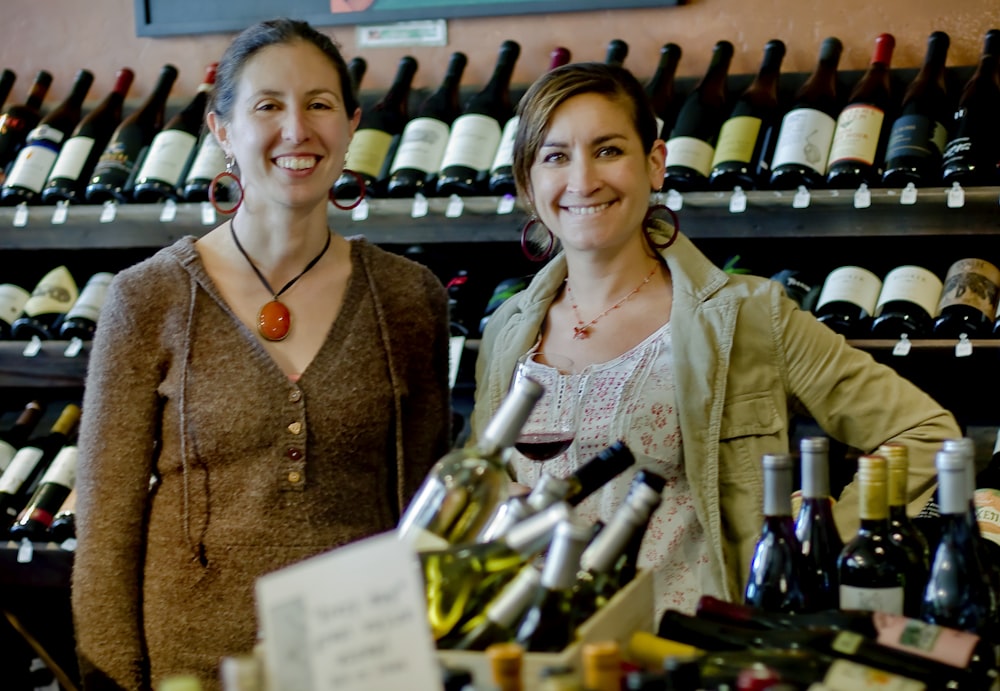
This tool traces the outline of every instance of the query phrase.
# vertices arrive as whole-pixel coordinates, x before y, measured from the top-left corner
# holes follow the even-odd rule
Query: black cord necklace
[[[264,287],[272,296],[272,300],[264,304],[258,312],[258,331],[263,338],[270,341],[280,341],[286,338],[291,328],[291,316],[288,307],[279,300],[280,296],[293,286],[304,275],[317,264],[327,251],[331,243],[332,235],[328,230],[325,244],[321,251],[309,262],[303,270],[284,285],[279,291],[275,292],[267,280],[238,240],[233,221],[230,225],[231,235],[235,245],[241,254],[245,258]]]

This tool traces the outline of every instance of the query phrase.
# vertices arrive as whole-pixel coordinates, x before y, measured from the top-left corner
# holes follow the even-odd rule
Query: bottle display
[[[179,199],[183,183],[183,177],[197,145],[199,135],[203,128],[206,107],[214,86],[217,63],[211,63],[208,67],[195,95],[184,108],[171,117],[153,138],[136,176],[132,196],[135,202],[152,203],[167,199]]]
[[[947,127],[952,113],[946,78],[945,64],[951,38],[945,32],[935,31],[929,37],[923,65],[904,93],[899,115],[892,124],[887,145],[882,183],[891,187],[904,187],[909,183],[919,186],[934,184],[939,180],[941,162],[948,135]]]
[[[776,189],[795,189],[801,186],[816,188],[824,184],[840,103],[837,88],[837,72],[843,46],[837,37],[828,37],[822,42],[817,66],[795,95],[792,106],[782,119],[771,163],[770,186]]]
[[[5,104],[16,80],[16,73],[9,69],[0,70],[0,109]]]
[[[29,132],[0,189],[0,202],[7,205],[34,201],[43,188],[63,143],[80,121],[83,102],[93,82],[94,76],[90,71],[82,69],[77,72],[70,93],[63,101],[40,120],[38,125]]]
[[[662,138],[668,136],[674,125],[679,104],[675,88],[675,78],[678,65],[682,56],[682,50],[680,46],[674,43],[668,43],[661,46],[659,62],[653,76],[646,85],[646,92],[654,111],[657,120],[658,132],[657,137]]]
[[[385,192],[390,197],[412,197],[418,192],[435,188],[437,175],[447,143],[451,125],[460,112],[459,87],[467,62],[467,55],[455,51],[451,56],[442,82],[436,90],[427,97],[419,107],[414,117],[404,126],[391,166]]]
[[[178,75],[178,71],[173,65],[167,64],[161,70],[155,87],[140,107],[124,118],[114,130],[108,143],[103,150],[88,182],[85,193],[87,201],[97,203],[113,200],[123,203],[129,201],[132,191],[130,185],[133,174],[153,139],[163,126],[167,98]]]
[[[21,316],[25,306],[31,295],[28,291],[14,284],[6,283],[0,285],[0,340],[6,340],[11,338],[13,324],[17,318]]]
[[[933,321],[937,315],[938,303],[941,297],[943,284],[936,274],[922,267],[909,265],[895,268],[887,274],[883,282],[871,324],[871,335],[876,338],[897,339],[904,333],[910,338],[928,336],[931,332]]]
[[[839,605],[839,583],[837,579],[837,560],[844,546],[833,517],[829,477],[829,440],[824,437],[805,437],[800,443],[802,490],[802,499],[795,523],[795,533],[801,547],[806,567],[811,573],[812,587],[812,607],[817,610],[837,609]]]
[[[377,195],[382,194],[385,180],[388,176],[388,166],[392,163],[395,147],[409,119],[409,97],[413,78],[419,65],[412,56],[404,56],[399,62],[395,76],[387,92],[369,109],[363,109],[360,122],[348,149],[345,167],[358,174],[363,180],[369,194]],[[340,199],[356,199],[362,194],[358,178],[345,171],[334,184],[333,189],[335,196]]]
[[[869,66],[849,95],[847,106],[839,114],[830,153],[826,182],[829,187],[843,189],[856,189],[862,182],[872,186],[881,180],[885,145],[890,119],[891,90],[890,67],[895,40],[891,34],[883,33],[876,38],[874,52]]]
[[[36,541],[44,540],[52,523],[54,516],[75,485],[78,451],[76,445],[65,445],[57,453],[48,467],[42,475],[38,486],[10,529],[10,538],[18,541],[25,539]]]
[[[767,42],[759,70],[753,81],[738,98],[728,118],[721,127],[713,158],[709,182],[713,188],[729,190],[739,186],[746,190],[758,187],[760,181],[768,179],[770,175],[769,164],[772,154],[779,110],[778,92],[780,69],[786,50],[785,43],[775,39]]]
[[[685,192],[703,188],[707,185],[719,131],[727,115],[727,77],[734,51],[732,42],[722,40],[715,44],[709,66],[703,77],[683,102],[667,143],[666,167],[664,188]]]
[[[12,338],[19,340],[28,340],[36,336],[42,340],[55,338],[65,315],[77,300],[79,294],[75,280],[65,266],[59,266],[48,272],[35,287],[26,303],[22,315],[12,323]]]
[[[611,65],[623,66],[625,60],[629,51],[629,47],[628,43],[621,39],[613,39],[607,44],[604,63]]]
[[[989,261],[976,258],[966,258],[955,262],[948,268],[937,309],[937,314],[933,324],[934,337],[958,339],[963,333],[970,338],[981,338],[991,334],[1000,297],[1000,269]]]
[[[52,81],[52,75],[44,69],[37,73],[25,102],[8,106],[0,116],[0,183],[5,181],[7,169],[14,160],[29,134],[37,125],[41,118],[41,108]]]
[[[515,626],[521,619],[533,600],[541,581],[541,572],[532,564],[525,564],[514,578],[492,599],[484,607],[482,616],[454,645],[446,645],[439,641],[438,647],[472,651],[483,650],[495,643],[513,641],[516,631]]]
[[[213,183],[216,177],[226,169],[225,153],[219,144],[215,136],[207,126],[203,126],[196,153],[187,171],[181,193],[182,199],[186,202],[204,202],[209,200],[209,188]],[[216,189],[216,198],[225,201],[229,201],[225,186],[220,185]]]
[[[848,337],[869,332],[871,316],[874,312],[882,287],[882,281],[872,272],[858,266],[842,266],[829,273],[825,280],[816,303],[815,313],[818,320],[837,332]]]
[[[112,133],[121,120],[124,101],[134,79],[134,72],[128,68],[118,70],[112,90],[96,107],[83,117],[59,152],[41,192],[41,200],[45,203],[54,203],[60,201],[78,202],[83,200],[85,185]]]
[[[486,190],[490,170],[501,140],[502,128],[513,114],[510,92],[510,83],[514,67],[520,54],[520,46],[516,41],[507,40],[501,45],[493,73],[486,85],[466,102],[461,113],[453,123],[443,156],[435,193],[445,196],[455,194],[462,196],[481,194]]]
[[[0,433],[0,473],[6,470],[18,449],[25,444],[40,420],[44,410],[42,404],[35,399],[27,403],[11,427]]]
[[[85,341],[91,340],[95,332],[100,311],[104,303],[108,289],[115,274],[108,272],[98,272],[91,276],[71,308],[66,313],[59,328],[59,337],[68,340],[74,338],[78,338]]]

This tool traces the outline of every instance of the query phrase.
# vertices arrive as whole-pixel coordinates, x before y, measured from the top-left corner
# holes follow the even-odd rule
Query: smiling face
[[[238,166],[247,202],[267,202],[287,206],[306,206],[324,202],[330,188],[342,170],[348,146],[361,113],[347,113],[337,70],[325,54],[306,40],[266,46],[252,55],[240,71],[230,118],[226,123],[213,113],[209,113],[209,123],[227,154],[233,157]]]
[[[645,151],[630,110],[619,98],[593,93],[583,93],[568,98],[554,110],[529,171],[528,192],[539,219],[558,237],[567,251],[597,250],[619,246],[640,237],[643,219],[648,209],[650,192],[662,185],[665,154],[663,143],[658,140],[649,152]]]

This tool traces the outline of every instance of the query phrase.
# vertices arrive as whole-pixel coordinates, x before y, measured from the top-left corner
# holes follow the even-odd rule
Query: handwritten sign
[[[418,557],[392,533],[387,533],[331,551],[259,578],[256,587],[258,616],[262,631],[268,688],[284,691],[398,691],[402,689],[441,690],[442,678],[427,620]]]

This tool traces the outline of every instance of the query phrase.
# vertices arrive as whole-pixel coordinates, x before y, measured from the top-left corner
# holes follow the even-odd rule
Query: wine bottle
[[[31,296],[25,304],[23,314],[12,325],[12,338],[16,340],[28,340],[35,336],[43,340],[54,338],[58,333],[63,317],[76,301],[78,297],[77,285],[71,274],[64,265],[51,270],[41,279],[32,292]]]
[[[726,115],[727,86],[726,81],[734,50],[733,43],[723,40],[715,43],[711,60],[706,73],[683,102],[667,143],[665,187],[683,192],[705,187],[711,170],[715,144]]]
[[[37,399],[28,402],[11,427],[0,434],[0,473],[6,470],[19,448],[25,444],[41,418],[43,411],[42,405]]]
[[[874,52],[870,64],[851,92],[847,105],[839,114],[830,153],[826,182],[830,188],[855,189],[863,182],[873,187],[881,179],[884,147],[887,134],[888,111],[891,103],[891,91],[890,66],[895,40],[891,34],[883,33],[876,38]]]
[[[453,194],[469,196],[485,192],[490,168],[500,143],[503,127],[513,114],[509,86],[514,67],[520,53],[520,44],[509,40],[502,43],[492,76],[483,89],[469,99],[464,106],[462,113],[453,123],[443,157],[436,187],[437,194],[446,196]]]
[[[386,194],[391,197],[412,197],[418,192],[434,189],[436,185],[436,178],[443,156],[451,124],[460,113],[459,88],[463,72],[467,64],[467,56],[461,52],[453,52],[450,57],[444,78],[438,88],[421,103],[414,118],[407,123],[403,129],[386,184]]]
[[[8,97],[16,80],[16,73],[9,69],[0,70],[0,109],[5,104]]]
[[[904,187],[909,183],[920,186],[938,183],[940,176],[942,155],[947,141],[947,125],[952,114],[946,79],[945,65],[950,39],[946,32],[936,31],[929,36],[923,65],[904,93],[899,115],[893,123],[888,140],[882,182],[889,187]]]
[[[1000,156],[1000,133],[995,125],[995,115],[1000,109],[1000,29],[990,29],[985,36],[983,50],[976,69],[962,90],[957,107],[950,125],[950,137],[944,151],[942,163],[942,182],[949,187],[956,182],[965,186],[991,183],[996,177],[995,165]]]
[[[348,63],[347,68],[352,91],[357,97],[360,92],[360,87],[364,76],[367,70],[367,62],[362,56],[354,56]]]
[[[506,122],[502,131],[500,143],[490,169],[490,174],[488,186],[490,193],[499,196],[507,194],[516,195],[516,187],[514,179],[513,166],[514,147],[519,123],[519,115],[515,114]],[[568,63],[570,59],[570,52],[567,48],[557,47],[551,52],[550,57],[549,71]]]
[[[103,150],[85,188],[86,201],[97,203],[112,200],[124,203],[128,201],[131,191],[127,187],[134,170],[150,144],[163,125],[166,101],[179,72],[173,65],[167,64],[161,70],[155,87],[140,107],[123,119],[115,129],[108,143]]]
[[[620,644],[614,640],[603,640],[583,644],[580,655],[582,674],[583,688],[587,691],[620,691],[621,687],[622,667],[622,653]]]
[[[888,517],[887,462],[883,457],[875,455],[863,455],[858,459],[859,505],[860,526],[856,535],[848,542],[838,558],[838,575],[840,583],[840,608],[845,609],[886,612],[914,616],[918,613],[905,611],[906,590],[921,587],[911,580],[907,572],[907,559],[905,553],[891,540]]]
[[[822,42],[817,66],[795,94],[792,106],[782,119],[771,163],[770,186],[776,189],[817,188],[824,184],[831,144],[833,139],[840,102],[837,91],[837,71],[843,48],[841,41],[835,37],[828,37]]]
[[[204,122],[206,106],[214,87],[217,63],[210,63],[195,95],[182,110],[173,115],[153,138],[136,176],[132,196],[135,201],[141,203],[154,203],[168,198],[178,200],[184,172],[196,147]]]
[[[486,652],[486,656],[489,662],[492,679],[496,691],[523,691],[522,671],[523,665],[524,649],[516,643],[497,643],[489,647]]]
[[[863,334],[869,331],[871,316],[874,312],[883,282],[873,273],[863,268],[855,266],[842,266],[829,273],[825,280],[816,304],[815,314],[818,320],[837,332],[847,337]]]
[[[721,128],[714,154],[709,181],[711,186],[717,189],[730,190],[737,186],[747,189],[759,187],[761,182],[770,178],[769,162],[771,158],[779,115],[778,90],[781,64],[786,51],[785,45],[782,41],[774,39],[767,42],[759,71],[751,83],[738,98],[728,118]]]
[[[11,167],[0,191],[0,203],[8,205],[34,201],[42,190],[64,142],[80,121],[83,102],[93,82],[93,74],[84,68],[77,72],[70,94],[63,101],[40,120],[38,126],[31,130]]]
[[[795,522],[795,534],[800,544],[807,568],[811,573],[813,586],[811,599],[813,608],[817,610],[837,609],[839,605],[839,583],[837,579],[837,560],[844,546],[833,517],[829,483],[829,440],[824,437],[806,437],[800,441],[802,489],[802,501]]]
[[[629,47],[628,43],[621,39],[612,39],[607,46],[605,54],[605,63],[609,65],[623,66],[625,60],[629,51]]]
[[[803,557],[802,548],[796,535],[791,506],[792,480],[792,460],[788,454],[764,454],[762,461],[764,472],[764,523],[754,551],[744,595],[744,603],[770,611],[793,612],[805,611],[813,607],[808,595],[812,589],[812,580]]]
[[[50,540],[59,544],[61,544],[68,539],[76,537],[75,516],[75,507],[76,493],[74,487],[54,516],[49,529]]]
[[[929,336],[936,316],[938,303],[941,297],[943,285],[940,279],[932,272],[919,266],[905,265],[894,269],[885,276],[876,306],[871,326],[871,334],[874,338],[899,339],[903,333],[912,338]]]
[[[679,105],[675,87],[675,78],[678,65],[682,56],[682,50],[680,46],[672,42],[663,45],[660,50],[660,58],[652,79],[648,82],[645,88],[657,121],[657,138],[667,137],[674,125]]]
[[[128,68],[122,68],[117,72],[113,89],[95,108],[82,118],[60,151],[41,193],[42,203],[54,203],[60,201],[78,202],[83,200],[85,185],[100,156],[121,119],[124,100],[134,79],[134,72]]]
[[[0,183],[4,182],[7,169],[24,143],[30,131],[36,127],[41,117],[41,106],[52,82],[52,74],[42,69],[36,75],[27,99],[24,103],[9,106],[0,116]]]
[[[374,196],[382,194],[388,167],[392,160],[395,147],[409,119],[408,103],[413,78],[418,66],[417,60],[410,56],[404,56],[398,63],[397,71],[388,91],[369,109],[363,111],[359,125],[349,145],[345,167],[361,176],[368,193]],[[358,178],[345,171],[334,184],[333,190],[337,199],[356,199],[363,193]]]
[[[948,269],[938,305],[937,316],[933,325],[934,337],[958,339],[963,333],[970,338],[982,338],[991,334],[1000,296],[1000,269],[990,262],[975,258],[967,258],[954,262]]]
[[[197,152],[186,174],[181,196],[184,201],[192,203],[197,202],[204,202],[209,200],[209,188],[213,183],[216,177],[226,169],[225,153],[209,128],[204,126],[201,133]],[[226,195],[225,188],[221,185],[216,188],[216,198],[228,202],[228,196],[219,196]]]
[[[108,289],[115,274],[108,272],[99,272],[92,275],[85,285],[79,296],[62,320],[58,333],[60,338],[68,340],[74,338],[78,338],[85,341],[91,340],[95,332],[100,311],[104,303]]]
[[[540,582],[531,604],[518,624],[515,641],[530,652],[557,652],[563,650],[573,640],[575,633],[572,596],[581,554],[590,538],[590,530],[585,526],[566,519],[557,525],[542,569]]]
[[[75,430],[80,418],[80,407],[74,404],[67,404],[56,421],[44,436],[35,437],[17,451],[9,466],[0,475],[0,521],[5,529],[11,524],[28,499],[23,493],[53,460],[58,452],[67,442]]]
[[[439,641],[438,648],[473,651],[484,650],[494,643],[507,642],[512,641],[516,632],[514,628],[532,601],[541,581],[540,571],[532,564],[528,563],[523,566],[517,574],[484,608],[483,617],[453,645],[446,645]]]
[[[514,385],[473,447],[452,450],[434,465],[406,509],[397,528],[398,536],[418,548],[439,548],[473,540],[492,513],[509,495],[509,480],[505,464],[505,454],[512,446],[520,430],[542,393],[542,387],[528,378],[520,378]]]
[[[30,297],[29,293],[18,285],[9,284],[0,284],[0,340],[8,340],[11,336],[13,322],[23,313],[24,307]]]
[[[52,523],[54,516],[75,485],[78,454],[78,447],[69,443],[60,449],[41,477],[40,483],[10,529],[10,538],[17,541],[24,539],[40,541],[45,538]]]

